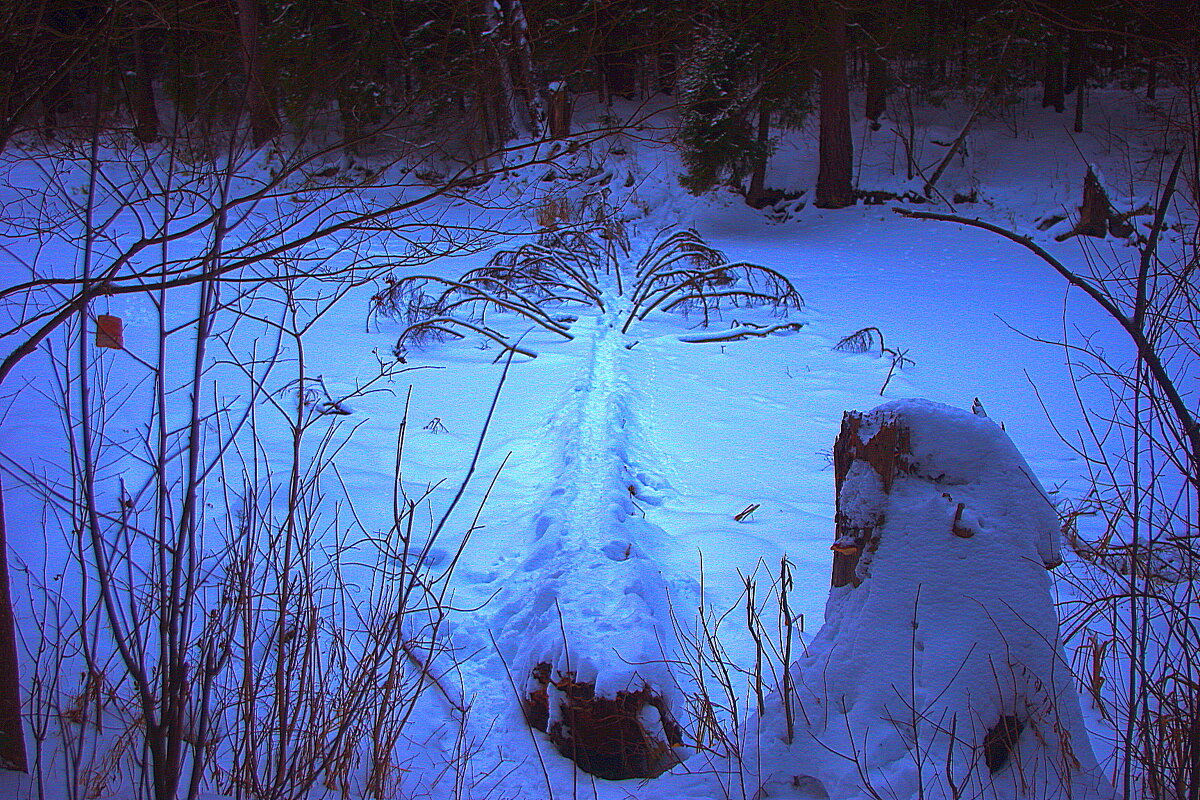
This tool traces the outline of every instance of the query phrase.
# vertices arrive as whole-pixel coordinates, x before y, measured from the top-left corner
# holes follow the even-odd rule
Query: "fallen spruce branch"
[[[537,241],[495,253],[488,263],[453,280],[426,274],[383,278],[383,287],[372,297],[368,320],[392,317],[404,325],[393,351],[403,360],[412,349],[473,334],[500,345],[505,351],[536,358],[535,351],[521,348],[489,323],[508,314],[567,341],[574,338],[570,328],[583,308],[604,314],[619,308],[621,335],[656,311],[699,317],[704,328],[730,308],[769,308],[780,317],[803,307],[803,299],[786,276],[770,268],[744,262],[730,262],[723,253],[707,244],[695,230],[661,230],[636,254],[625,235],[618,235],[611,209],[604,208],[589,229],[543,232]],[[740,324],[735,320],[729,329],[680,335],[683,342],[723,342],[795,332],[802,323]]]
[[[883,395],[896,370],[914,366],[915,362],[908,356],[909,349],[895,350],[887,347],[884,343],[883,335],[879,328],[870,325],[842,338],[832,349],[844,352],[861,353],[867,353],[878,349],[880,355],[888,355],[891,360],[889,371],[881,388],[879,394]]]

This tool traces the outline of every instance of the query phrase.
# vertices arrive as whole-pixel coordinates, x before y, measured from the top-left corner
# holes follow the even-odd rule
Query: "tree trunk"
[[[1082,32],[1071,30],[1068,34],[1068,50],[1064,82],[1064,94],[1070,94],[1078,88],[1084,79],[1086,52],[1086,41],[1085,36]]]
[[[129,93],[131,109],[135,122],[134,135],[142,143],[154,143],[157,139],[160,124],[153,93],[153,72],[152,61],[146,45],[145,36],[142,32],[135,30],[133,39],[134,55],[134,69]]]
[[[267,79],[259,44],[260,9],[257,0],[237,0],[237,16],[246,86],[245,104],[249,117],[253,147],[258,147],[275,138],[281,132],[281,125],[274,106],[274,94],[271,83]]]
[[[20,687],[14,614],[9,587],[7,560],[7,544],[4,523],[3,496],[0,490],[0,768],[27,773],[27,760],[22,725]]]
[[[1084,110],[1086,91],[1086,86],[1082,81],[1076,88],[1073,131],[1080,134],[1084,129]]]
[[[1152,53],[1148,58],[1146,64],[1146,98],[1149,100],[1155,100],[1156,98],[1158,79],[1157,60]]]
[[[655,47],[655,60],[657,83],[657,90],[667,95],[674,94],[677,75],[677,61],[674,43],[664,34]]]
[[[888,67],[886,61],[877,53],[870,50],[867,54],[867,75],[866,82],[865,115],[870,122],[873,130],[879,130],[879,119],[886,109],[886,100],[889,84]]]
[[[820,7],[821,27],[825,35],[820,74],[819,168],[814,205],[821,208],[839,208],[853,205],[855,201],[852,184],[852,143],[846,70],[846,11],[835,2],[826,2]]]
[[[43,115],[42,134],[47,139],[54,139],[60,123],[60,116],[63,112],[72,110],[75,104],[75,100],[69,75],[64,77],[58,83],[46,89],[42,95]]]
[[[636,61],[632,52],[622,49],[615,49],[598,56],[598,62],[609,102],[614,95],[629,99],[634,99],[636,95]]]
[[[1075,68],[1076,93],[1075,100],[1074,132],[1079,133],[1084,131],[1084,112],[1087,90],[1087,77],[1089,69],[1086,50],[1080,45],[1078,55],[1074,56],[1077,61]]]
[[[471,103],[473,122],[473,130],[471,154],[473,160],[478,161],[486,168],[486,158],[504,138],[498,127],[499,123],[495,118],[494,93],[481,86],[474,94]]]
[[[539,117],[534,82],[533,59],[528,34],[528,26],[521,0],[499,0],[508,59],[508,67],[512,82],[515,97],[523,108],[521,116],[528,124],[530,134],[536,136],[540,134],[542,127],[542,121]]]
[[[552,139],[561,139],[570,135],[572,105],[570,96],[565,81],[556,81],[550,86],[548,121],[549,134]]]
[[[1065,110],[1063,64],[1061,51],[1059,42],[1052,37],[1047,43],[1043,86],[1042,107],[1044,108],[1053,106],[1057,113],[1061,113]]]
[[[519,118],[512,71],[504,50],[502,11],[495,0],[482,0],[482,8],[487,27],[480,37],[483,54],[482,70],[491,86],[481,91],[481,101],[490,105],[489,113],[493,122],[490,149],[499,147],[512,138]]]
[[[758,152],[754,162],[749,184],[745,196],[747,204],[754,208],[759,209],[766,205],[765,178],[768,156],[768,148],[770,117],[770,111],[762,101],[759,102],[757,136]]]

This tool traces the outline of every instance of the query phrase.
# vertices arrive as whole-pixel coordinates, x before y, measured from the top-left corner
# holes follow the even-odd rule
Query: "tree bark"
[[[631,52],[615,49],[597,56],[597,61],[601,74],[607,100],[611,102],[612,96],[619,96],[626,99],[633,99],[636,95],[636,61]]]
[[[1081,133],[1084,129],[1084,109],[1086,92],[1086,88],[1085,84],[1081,82],[1076,88],[1073,128],[1074,133]]]
[[[1060,45],[1056,39],[1052,38],[1047,42],[1043,85],[1042,108],[1053,106],[1056,112],[1061,113],[1065,110],[1063,63]]]
[[[130,89],[130,102],[135,122],[134,135],[142,143],[152,143],[157,141],[160,123],[156,107],[153,90],[153,74],[152,61],[146,45],[145,36],[141,31],[135,30],[133,43],[134,51],[134,72]]]
[[[1070,94],[1078,88],[1084,79],[1087,40],[1083,32],[1072,30],[1067,33],[1067,58],[1064,82],[1064,94]]]
[[[2,491],[0,491],[0,768],[27,773],[27,760],[22,725],[20,687],[14,614],[9,587],[7,559],[7,545],[5,528]]]
[[[658,91],[668,95],[674,94],[677,75],[677,59],[674,43],[664,33],[655,47],[654,57],[656,73],[656,86]]]
[[[872,129],[877,130],[879,126],[879,119],[886,109],[886,100],[889,82],[887,62],[877,53],[870,50],[867,54],[867,75],[866,82],[865,115],[872,124]]]
[[[821,208],[841,208],[855,203],[852,183],[852,164],[853,160],[846,66],[846,11],[835,2],[825,2],[819,9],[822,30],[825,36],[820,73],[819,170],[814,204]]]
[[[237,18],[246,84],[246,94],[245,101],[250,123],[253,146],[258,147],[275,138],[281,132],[281,125],[274,106],[272,85],[267,79],[259,44],[260,10],[257,0],[237,0]]]
[[[1086,100],[1088,67],[1087,52],[1081,44],[1078,54],[1072,54],[1076,62],[1074,67],[1075,75],[1075,106],[1073,130],[1077,133],[1084,132],[1084,109]]]
[[[543,123],[539,118],[535,96],[533,58],[528,35],[528,26],[521,0],[499,0],[508,60],[508,67],[511,77],[515,97],[522,107],[521,115],[528,125],[530,135],[538,136]]]
[[[765,204],[765,178],[768,156],[768,146],[770,119],[770,110],[760,101],[758,113],[758,124],[756,137],[759,150],[754,162],[748,188],[745,196],[747,204],[756,209],[762,208]]]
[[[480,102],[490,106],[489,112],[493,123],[490,134],[489,150],[499,147],[513,137],[518,115],[513,74],[504,49],[502,12],[496,0],[482,0],[483,17],[487,24],[487,30],[482,32],[481,41],[483,52],[482,66],[490,86],[480,89]]]

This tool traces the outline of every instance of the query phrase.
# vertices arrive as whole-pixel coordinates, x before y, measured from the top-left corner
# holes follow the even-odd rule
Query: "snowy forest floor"
[[[477,474],[429,563],[446,564],[483,505],[454,573],[446,633],[453,649],[432,666],[449,693],[470,709],[464,716],[436,692],[428,691],[395,753],[405,796],[635,798],[654,784],[597,780],[574,769],[539,733],[531,736],[513,693],[538,646],[577,660],[572,669],[612,679],[671,674],[647,620],[689,631],[700,613],[723,617],[718,633],[732,663],[749,666],[755,654],[740,608],[745,576],[756,576],[764,598],[785,557],[792,567],[791,609],[801,621],[798,649],[821,627],[829,585],[834,506],[832,446],[845,410],[869,410],[888,399],[920,397],[967,409],[978,397],[1056,500],[1079,499],[1087,490],[1085,464],[1059,436],[1073,437],[1081,422],[1077,400],[1106,403],[1102,388],[1073,381],[1061,342],[1087,339],[1120,362],[1133,354],[1110,320],[1032,254],[987,232],[902,218],[886,204],[826,211],[814,208],[805,194],[766,212],[751,210],[731,191],[693,199],[677,185],[678,158],[668,145],[628,141],[591,155],[613,174],[608,199],[634,243],[667,226],[691,226],[730,258],[768,266],[789,278],[805,300],[794,334],[721,343],[681,342],[697,319],[657,314],[614,344],[601,315],[583,313],[570,343],[533,332],[525,340],[540,356],[514,359],[483,442]],[[1086,272],[1089,261],[1129,262],[1137,251],[1122,240],[1055,239],[1075,216],[1088,161],[1099,165],[1120,208],[1153,202],[1157,111],[1122,90],[1095,91],[1086,134],[1070,134],[1064,117],[1037,107],[1030,97],[980,123],[945,180],[943,192],[975,195],[955,209],[1033,236],[1063,262]],[[338,455],[339,474],[364,531],[390,525],[395,442],[410,385],[404,481],[414,495],[431,485],[430,508],[445,509],[478,441],[502,368],[496,349],[469,338],[410,352],[407,366],[382,392],[355,399],[343,425],[354,432]],[[364,331],[373,286],[349,292],[306,336],[307,367],[336,396],[378,370],[374,353],[388,353],[399,329],[377,319]],[[62,441],[62,426],[37,382],[48,373],[31,362],[22,375],[27,387],[5,398],[0,445],[8,458],[36,471],[58,451],[42,443]],[[22,569],[60,563],[63,533],[42,526],[38,500],[4,480],[19,627],[35,626]],[[897,137],[857,127],[859,189],[906,189]],[[813,130],[785,133],[768,173],[768,184],[789,191],[811,187],[816,164]],[[952,139],[966,106],[924,109],[919,131],[926,162],[941,153],[933,141]],[[895,371],[887,355],[836,351],[841,339],[870,326],[913,363]],[[497,196],[531,203],[566,183],[520,173]],[[144,304],[118,296],[104,310],[126,319],[128,346],[137,350]],[[1084,701],[1098,759],[1113,769],[1112,733]],[[436,261],[426,271],[453,277],[486,260],[484,254]],[[265,424],[260,434],[266,452],[288,447],[285,426]],[[24,798],[31,784],[4,774],[0,794]],[[641,587],[637,598],[605,596],[621,580]],[[751,704],[744,676],[735,678],[744,712]],[[1056,214],[1067,221],[1039,231],[1038,222]],[[51,783],[48,797],[71,796]],[[499,319],[517,336],[523,324]],[[556,546],[541,538],[549,526]]]

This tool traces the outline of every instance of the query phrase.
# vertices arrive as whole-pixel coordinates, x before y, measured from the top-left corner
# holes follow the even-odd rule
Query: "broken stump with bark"
[[[559,752],[587,773],[610,780],[656,777],[679,762],[674,750],[681,742],[681,731],[672,716],[664,698],[646,685],[635,691],[619,691],[612,698],[597,695],[593,682],[577,680],[575,673],[560,674],[552,681],[550,662],[541,662],[532,671],[534,687],[522,700],[522,708],[528,725],[546,733]]]
[[[1056,237],[1056,241],[1063,241],[1074,236],[1081,235],[1102,238],[1110,234],[1119,237],[1127,237],[1133,234],[1135,229],[1132,220],[1137,215],[1151,213],[1151,209],[1146,206],[1120,214],[1115,212],[1109,197],[1093,167],[1089,165],[1084,181],[1078,220],[1071,230]]]

